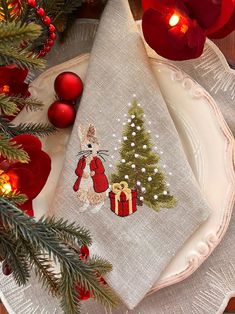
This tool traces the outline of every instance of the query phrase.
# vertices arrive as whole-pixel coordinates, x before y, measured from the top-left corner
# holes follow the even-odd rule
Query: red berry
[[[47,26],[49,26],[51,23],[51,18],[49,16],[45,16],[43,20],[43,23]]]
[[[45,12],[43,8],[38,8],[37,10],[37,14],[41,17],[43,18],[45,16]]]
[[[49,52],[51,49],[51,47],[46,45],[44,47],[44,51],[47,52]]]
[[[51,39],[54,40],[55,40],[57,36],[56,35],[55,33],[51,33],[50,36]]]
[[[46,54],[47,53],[43,50],[41,50],[38,55],[40,57],[44,57]]]
[[[83,245],[80,249],[80,256],[79,256],[81,260],[86,261],[88,259],[90,252],[89,253],[89,248],[85,245]]]
[[[91,293],[90,291],[85,289],[86,288],[81,287],[80,283],[78,283],[75,288],[76,292],[77,292],[78,296],[77,296],[79,300],[85,301],[91,298]]]
[[[54,41],[52,39],[48,39],[46,43],[48,46],[53,46],[54,45]]]
[[[55,32],[56,29],[54,25],[52,24],[50,24],[49,29],[50,34],[51,33]]]
[[[27,4],[32,7],[36,7],[37,5],[37,4],[36,0],[27,0]]]
[[[107,285],[107,283],[103,277],[101,277],[103,276],[99,277],[99,280],[101,284],[106,285]]]
[[[10,266],[11,265],[9,265],[5,262],[3,262],[2,267],[2,271],[5,276],[9,276],[12,272],[12,270]]]

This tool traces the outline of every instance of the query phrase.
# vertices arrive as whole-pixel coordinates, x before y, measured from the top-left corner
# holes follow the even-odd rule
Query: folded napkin
[[[161,95],[150,67],[144,46],[135,24],[126,0],[109,0],[101,21],[92,51],[85,84],[85,89],[79,108],[66,155],[65,163],[57,190],[52,212],[58,216],[62,216],[72,221],[76,221],[90,229],[94,241],[91,251],[108,259],[113,265],[113,271],[106,279],[127,306],[132,309],[138,304],[158,278],[177,251],[207,217],[209,210],[202,196],[185,156],[173,123]]]

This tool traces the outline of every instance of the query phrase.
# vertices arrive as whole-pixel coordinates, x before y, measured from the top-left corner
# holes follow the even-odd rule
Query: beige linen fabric
[[[92,253],[101,255],[109,260],[113,265],[113,272],[108,276],[107,281],[129,308],[133,308],[140,302],[172,258],[187,239],[207,217],[209,211],[202,196],[183,152],[177,133],[155,81],[151,70],[143,43],[137,29],[126,0],[110,0],[103,15],[92,51],[83,95],[69,144],[64,167],[59,184],[52,212],[71,221],[76,221],[90,229],[94,242],[92,249]],[[179,200],[176,207],[168,209],[162,209],[159,214],[146,206],[139,208],[137,213],[125,218],[117,217],[110,209],[108,198],[99,212],[94,214],[90,208],[83,213],[79,212],[80,205],[76,194],[73,190],[73,185],[77,178],[75,172],[78,160],[77,154],[80,150],[80,140],[78,136],[78,129],[80,124],[87,125],[91,123],[95,125],[101,149],[108,149],[110,153],[114,155],[114,160],[120,159],[119,153],[114,150],[114,142],[113,133],[116,137],[121,138],[122,128],[117,122],[128,110],[128,104],[132,99],[134,92],[145,111],[146,119],[153,121],[149,128],[152,134],[159,134],[159,140],[153,139],[164,153],[161,157],[161,162],[167,165],[173,175],[169,180],[171,185],[170,192]],[[114,171],[106,165],[106,176]]]

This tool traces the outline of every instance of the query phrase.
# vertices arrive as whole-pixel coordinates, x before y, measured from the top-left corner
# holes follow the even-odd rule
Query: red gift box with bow
[[[136,201],[137,199],[137,192],[138,191],[129,189],[127,183],[123,181],[123,182],[118,183],[114,183],[112,187],[112,191],[109,194],[110,201],[111,205],[111,209],[114,213],[120,217],[125,217],[130,215],[137,211]]]

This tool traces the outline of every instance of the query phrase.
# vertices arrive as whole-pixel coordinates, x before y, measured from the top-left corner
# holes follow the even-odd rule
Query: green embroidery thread
[[[117,171],[111,175],[111,183],[115,183],[123,181],[126,181],[131,189],[137,190],[137,206],[142,206],[145,204],[156,211],[160,211],[161,208],[171,208],[175,206],[176,200],[174,196],[170,195],[169,189],[166,182],[164,173],[158,165],[160,158],[160,156],[154,152],[150,133],[146,131],[144,124],[144,111],[136,99],[134,99],[129,110],[128,122],[125,127],[123,133],[123,138],[120,150],[120,155],[121,159],[116,166]]]

